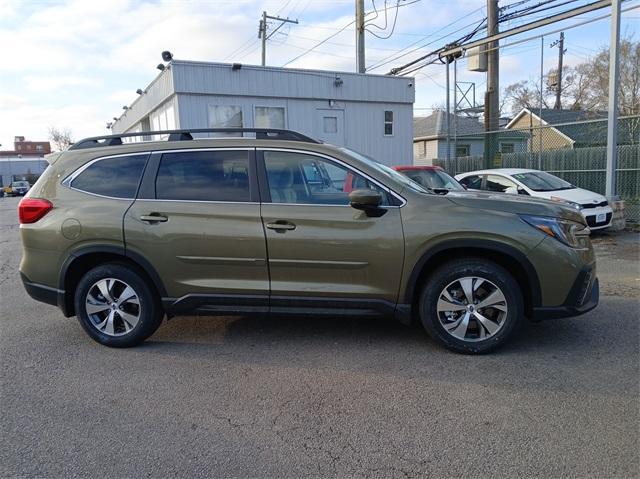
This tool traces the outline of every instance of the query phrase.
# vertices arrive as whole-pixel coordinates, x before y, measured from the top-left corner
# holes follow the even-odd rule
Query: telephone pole
[[[499,53],[497,41],[493,41],[488,44],[487,59],[487,90],[485,94],[485,114],[484,123],[486,132],[494,132],[498,130],[499,126]],[[499,17],[498,0],[487,0],[487,36],[489,37],[498,34]],[[497,153],[497,134],[491,133],[486,135],[485,142],[485,166],[489,167],[493,166],[493,161]]]
[[[266,66],[266,41],[282,27],[285,23],[289,23],[298,24],[298,20],[292,20],[288,18],[282,18],[278,16],[272,16],[268,15],[266,11],[263,11],[262,18],[259,23],[259,27],[258,36],[262,41],[261,64],[262,66]],[[280,22],[280,23],[271,33],[267,34],[268,25],[267,21],[268,19],[273,20]]]
[[[365,73],[366,69],[365,64],[365,36],[364,17],[365,19],[364,10],[364,0],[356,0],[355,7],[356,5],[356,44],[357,66],[357,73]]]
[[[560,39],[550,45],[553,46],[558,45],[559,51],[558,66],[557,75],[556,94],[556,98],[555,102],[554,109],[559,110],[562,108],[561,103],[562,84],[563,62],[563,56],[565,52],[564,47],[564,32],[560,32]]]

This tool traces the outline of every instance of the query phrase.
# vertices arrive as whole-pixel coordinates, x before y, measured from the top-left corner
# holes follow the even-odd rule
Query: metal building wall
[[[208,128],[208,105],[233,105],[242,107],[243,115],[243,126],[249,128],[254,126],[254,107],[259,106],[280,106],[286,108],[286,127],[318,139],[317,110],[329,111],[333,110],[344,111],[344,144],[338,146],[346,146],[388,165],[404,165],[412,164],[413,154],[413,117],[412,104],[395,103],[335,101],[332,107],[327,100],[312,100],[285,98],[281,99],[240,96],[177,94],[179,122],[181,128]],[[394,133],[390,136],[384,136],[384,110],[394,111]]]

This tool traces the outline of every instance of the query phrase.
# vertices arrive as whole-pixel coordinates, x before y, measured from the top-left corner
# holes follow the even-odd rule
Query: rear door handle
[[[151,223],[164,222],[168,221],[168,217],[157,214],[152,214],[148,215],[144,215],[140,216],[140,220],[142,221]]]
[[[296,229],[296,225],[292,223],[286,221],[280,220],[274,222],[266,224],[266,228],[278,231],[292,230]]]

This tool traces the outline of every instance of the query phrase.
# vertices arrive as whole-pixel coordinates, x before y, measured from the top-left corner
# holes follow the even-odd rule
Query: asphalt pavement
[[[508,346],[486,357],[463,356],[446,351],[417,330],[383,319],[177,318],[167,322],[141,348],[113,350],[92,342],[74,319],[65,319],[56,308],[35,302],[25,295],[17,269],[21,255],[15,198],[1,198],[0,203],[0,477],[525,477],[639,477],[640,394],[639,297],[639,234],[604,234],[596,237],[603,294],[599,308],[581,317],[526,324]]]

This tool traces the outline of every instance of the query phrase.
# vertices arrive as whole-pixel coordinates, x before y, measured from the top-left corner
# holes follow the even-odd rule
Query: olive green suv
[[[507,341],[525,317],[535,320],[579,315],[596,307],[599,293],[594,254],[582,215],[555,202],[497,194],[427,189],[397,172],[349,149],[323,144],[289,130],[224,130],[225,137],[210,137],[219,129],[143,133],[157,141],[128,142],[136,133],[81,140],[67,151],[47,157],[50,165],[19,205],[20,229],[24,253],[19,269],[27,291],[35,299],[58,306],[65,316],[75,316],[92,339],[111,347],[133,346],[152,335],[166,315],[259,315],[392,316],[407,324],[417,319],[434,339],[454,351],[484,353]]]

